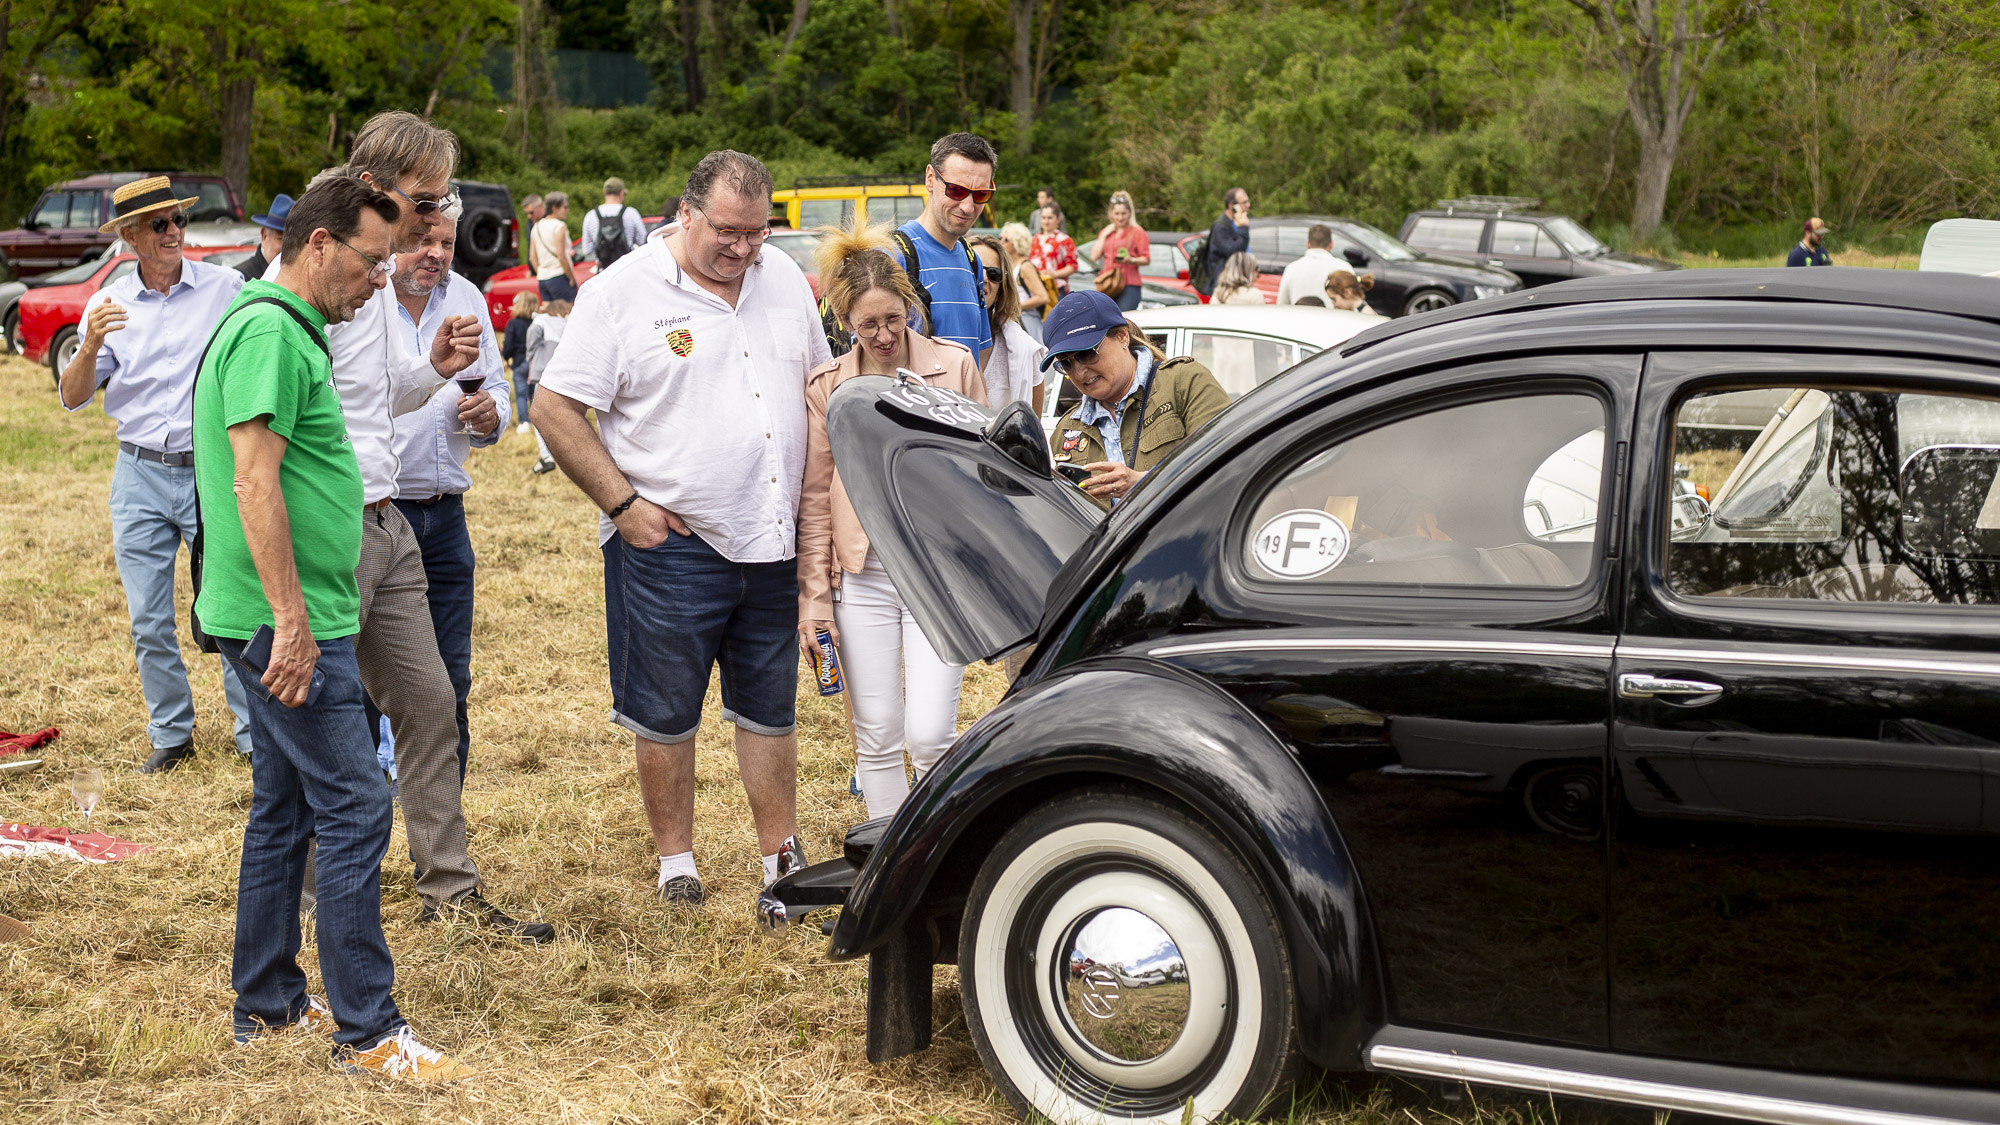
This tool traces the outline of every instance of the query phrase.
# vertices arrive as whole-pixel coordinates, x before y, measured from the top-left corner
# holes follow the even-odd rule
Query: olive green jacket
[[[1141,472],[1149,471],[1196,430],[1220,413],[1231,401],[1209,370],[1192,358],[1182,357],[1159,362],[1152,373],[1142,434],[1136,401],[1144,389],[1135,386],[1126,399],[1127,408],[1120,425],[1120,443],[1127,465]],[[1054,461],[1084,465],[1107,461],[1105,445],[1097,427],[1080,421],[1077,415],[1083,405],[1081,401],[1059,420],[1050,440]]]

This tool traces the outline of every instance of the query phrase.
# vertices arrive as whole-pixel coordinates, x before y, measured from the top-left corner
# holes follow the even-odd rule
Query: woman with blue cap
[[[1229,397],[1206,366],[1186,356],[1169,359],[1148,341],[1142,328],[1128,320],[1114,301],[1093,289],[1065,295],[1044,323],[1044,371],[1053,364],[1083,396],[1059,421],[1050,439],[1055,462],[1080,466],[1092,473],[1079,487],[1105,507],[1123,498],[1138,481],[1189,436],[1229,405]]]

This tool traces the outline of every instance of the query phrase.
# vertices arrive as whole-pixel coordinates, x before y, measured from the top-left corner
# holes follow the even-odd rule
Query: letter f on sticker
[[[1302,521],[1294,521],[1287,524],[1287,537],[1280,566],[1280,570],[1289,568],[1291,555],[1295,549],[1310,549],[1314,542],[1311,538],[1299,538],[1297,532],[1302,529],[1311,530],[1315,528],[1314,524]]]

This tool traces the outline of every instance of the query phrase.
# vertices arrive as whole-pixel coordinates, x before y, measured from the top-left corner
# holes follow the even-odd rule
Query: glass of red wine
[[[465,398],[469,398],[478,393],[485,379],[483,373],[460,376],[456,380]],[[457,433],[462,435],[475,436],[483,436],[466,423]]]

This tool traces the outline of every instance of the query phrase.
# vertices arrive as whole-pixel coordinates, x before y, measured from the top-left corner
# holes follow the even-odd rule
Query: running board
[[[1451,1082],[1501,1086],[1520,1090],[1784,1125],[1948,1125],[2000,1121],[2000,1093],[1956,1087],[1920,1086],[1762,1070],[1489,1039],[1389,1026],[1373,1037],[1363,1056],[1369,1069]]]

